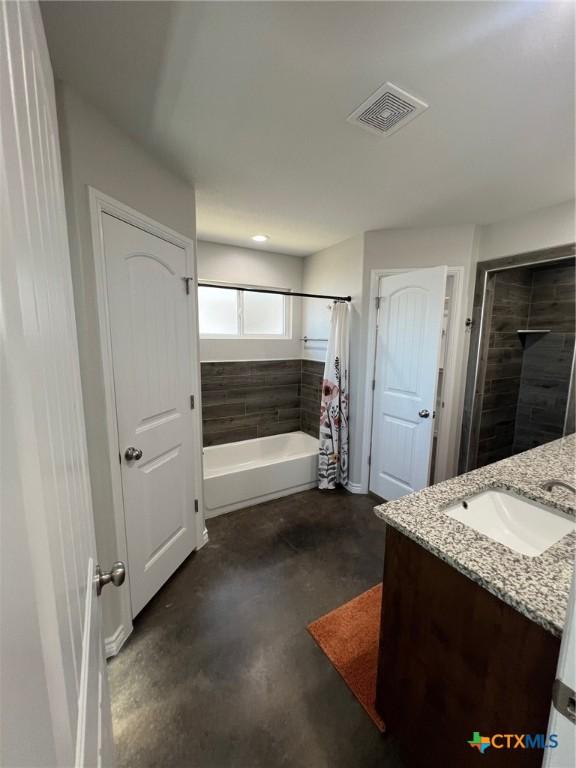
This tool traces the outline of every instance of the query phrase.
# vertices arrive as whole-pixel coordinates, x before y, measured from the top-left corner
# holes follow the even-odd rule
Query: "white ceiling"
[[[48,2],[42,6],[56,72],[161,157],[173,170],[196,183],[199,238],[252,246],[250,235],[263,231],[272,237],[265,249],[305,255],[369,229],[462,223],[488,223],[572,198],[574,190],[574,4],[570,2],[514,2],[116,2]],[[390,137],[376,137],[346,122],[350,113],[387,79],[430,104],[424,114]]]

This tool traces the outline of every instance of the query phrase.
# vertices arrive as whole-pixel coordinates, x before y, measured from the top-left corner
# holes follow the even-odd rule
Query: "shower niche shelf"
[[[550,333],[551,329],[518,329],[517,331],[522,347],[525,348],[530,347],[537,343],[540,337]]]

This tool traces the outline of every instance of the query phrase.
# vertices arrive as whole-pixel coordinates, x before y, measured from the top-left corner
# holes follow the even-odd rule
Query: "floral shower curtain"
[[[345,485],[348,480],[348,425],[349,387],[349,306],[347,302],[335,302],[332,311],[330,335],[323,379],[320,422],[319,469],[319,489],[334,489],[338,484]]]

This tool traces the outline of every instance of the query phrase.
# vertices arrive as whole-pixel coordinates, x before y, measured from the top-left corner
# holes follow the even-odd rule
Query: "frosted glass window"
[[[199,286],[198,291],[199,324],[200,336],[206,338],[214,337],[261,338],[290,338],[290,299],[285,296],[224,288]]]
[[[198,287],[199,330],[201,335],[239,335],[238,293],[233,290],[208,287]]]
[[[251,293],[245,292],[243,296],[243,333],[247,335],[272,335],[283,336],[285,332],[285,314],[284,297],[279,295]]]

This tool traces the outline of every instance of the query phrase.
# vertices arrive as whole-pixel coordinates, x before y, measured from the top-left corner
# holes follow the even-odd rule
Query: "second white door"
[[[199,495],[196,484],[200,482],[196,469],[200,464],[200,437],[197,433],[191,402],[193,387],[191,359],[194,347],[190,322],[190,304],[195,297],[186,294],[183,278],[188,273],[185,249],[103,212],[102,227],[106,269],[120,456],[133,615],[137,614],[196,546],[195,506]]]
[[[370,490],[386,500],[392,500],[428,486],[434,430],[433,426],[442,331],[447,272],[446,266],[429,269],[416,270],[384,278],[380,281],[371,459]]]

